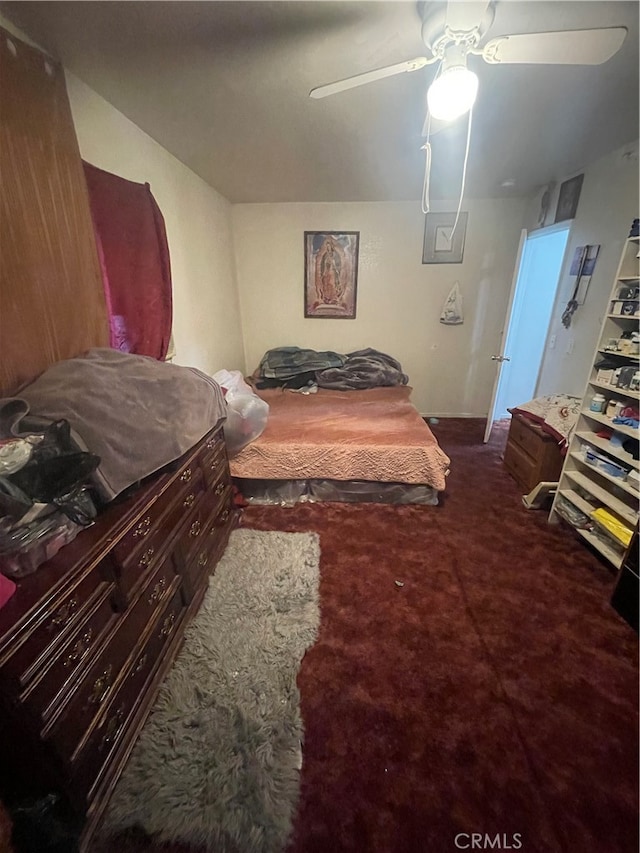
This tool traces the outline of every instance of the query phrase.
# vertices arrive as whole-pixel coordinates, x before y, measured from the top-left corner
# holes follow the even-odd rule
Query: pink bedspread
[[[317,478],[426,484],[443,491],[450,460],[440,447],[432,433],[410,401],[411,387],[402,386],[353,391],[318,390],[316,394],[305,395],[280,389],[260,390],[259,394],[270,406],[269,419],[264,433],[230,461],[231,476],[254,479],[298,479]]]

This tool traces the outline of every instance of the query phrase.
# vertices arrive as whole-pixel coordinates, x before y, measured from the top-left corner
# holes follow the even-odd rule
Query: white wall
[[[498,350],[526,201],[496,199],[465,202],[469,215],[463,264],[422,265],[424,218],[418,203],[235,204],[232,211],[237,275],[243,323],[247,372],[253,371],[266,349],[288,345],[347,352],[370,346],[399,358],[414,390],[413,402],[424,415],[487,415],[495,371],[490,355]],[[303,303],[304,275],[303,231],[308,230],[360,231],[360,247],[356,320],[305,319]],[[445,298],[456,280],[460,283],[464,301],[465,324],[448,327],[438,322]],[[443,202],[437,209],[454,209]]]
[[[70,73],[66,71],[67,87],[82,158],[94,165],[133,181],[148,182],[165,220],[171,263],[173,286],[175,363],[197,367],[211,374],[220,368],[241,369],[243,365],[242,336],[233,262],[231,227],[231,204],[89,87]]]
[[[601,326],[622,249],[633,219],[638,217],[638,141],[604,156],[583,170],[584,178],[576,216],[572,224],[555,305],[552,315],[537,391],[539,396],[558,392],[583,396]],[[562,324],[561,318],[575,286],[575,278],[569,275],[570,266],[576,247],[597,243],[601,247],[584,305],[578,307],[567,330]],[[530,227],[534,227],[537,211],[534,204],[528,211]],[[558,181],[550,210],[554,213],[558,189],[563,178]],[[549,346],[555,335],[555,346]]]

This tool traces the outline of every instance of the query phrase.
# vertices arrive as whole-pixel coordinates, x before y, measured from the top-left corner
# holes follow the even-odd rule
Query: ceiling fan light
[[[427,93],[428,110],[433,118],[446,121],[452,121],[470,110],[476,99],[478,88],[478,78],[476,74],[463,66],[454,66],[442,72],[430,86]]]

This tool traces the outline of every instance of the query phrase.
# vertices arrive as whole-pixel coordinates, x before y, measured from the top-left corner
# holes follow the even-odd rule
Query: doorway
[[[489,432],[492,421],[509,416],[508,408],[527,402],[535,396],[545,345],[570,229],[570,223],[564,223],[531,233],[521,243],[521,248],[502,340],[501,355],[492,357],[498,364],[498,372],[487,427]]]

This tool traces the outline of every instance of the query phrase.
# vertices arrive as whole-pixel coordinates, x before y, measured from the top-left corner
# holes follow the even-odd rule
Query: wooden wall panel
[[[0,395],[11,394],[43,372],[51,363],[80,354],[93,346],[108,346],[109,339],[106,307],[82,164],[61,66],[0,28]]]

